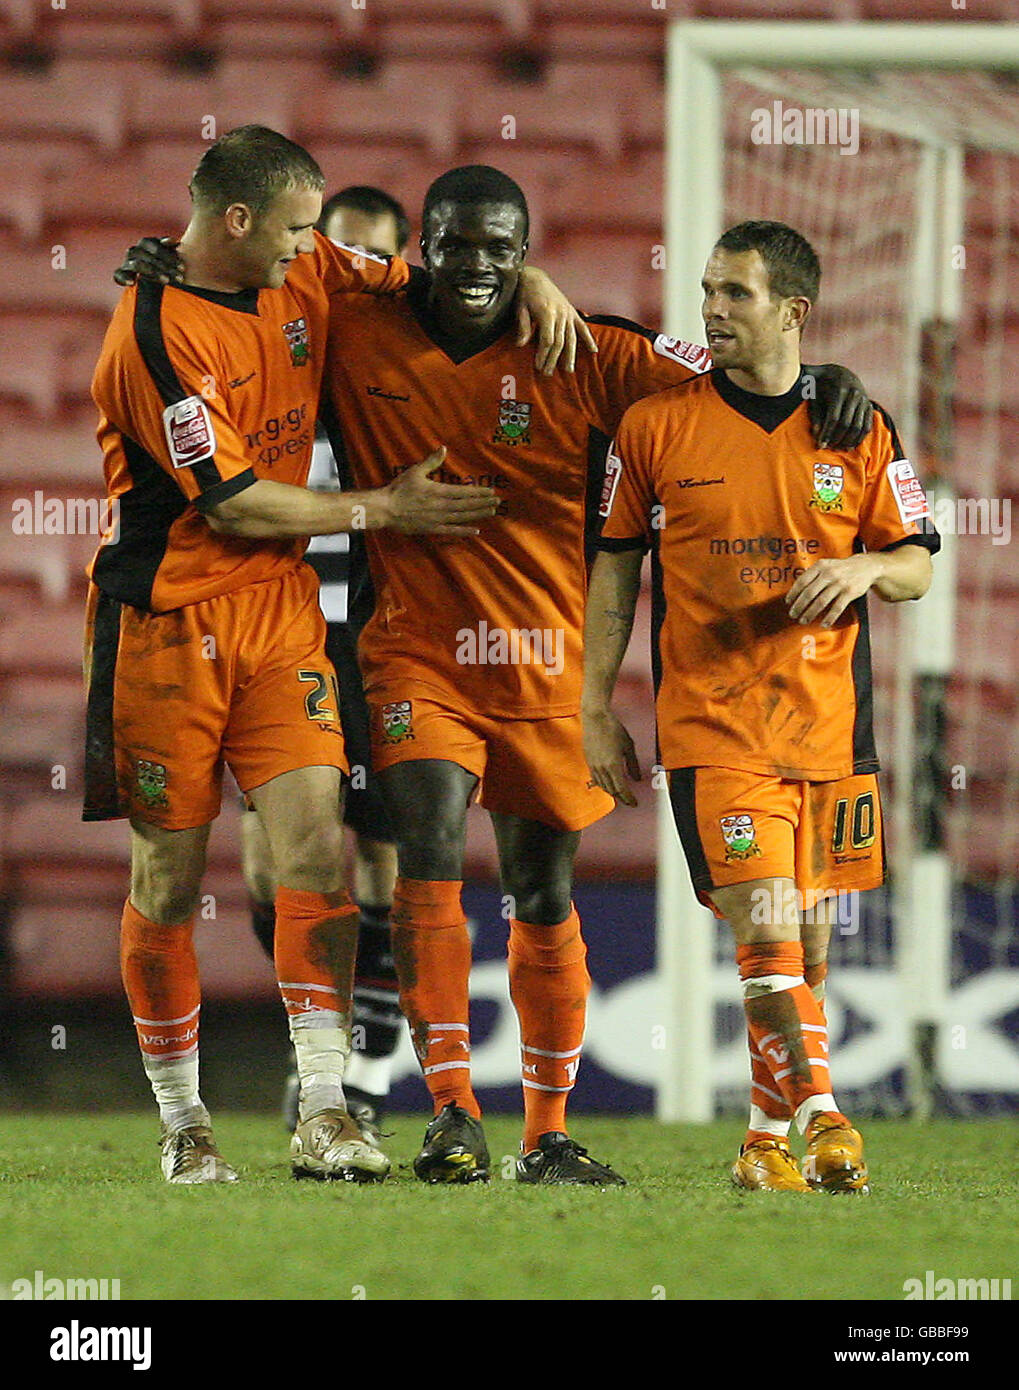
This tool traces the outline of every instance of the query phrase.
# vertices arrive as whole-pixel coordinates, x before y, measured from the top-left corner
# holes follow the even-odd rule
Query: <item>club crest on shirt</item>
[[[753,819],[749,814],[740,813],[720,818],[720,823],[725,843],[725,859],[727,863],[737,860],[745,860],[762,854],[756,840],[756,832]]]
[[[147,808],[166,808],[169,804],[166,792],[167,780],[167,771],[165,766],[154,762],[138,759],[136,773],[136,784],[139,797]]]
[[[502,400],[499,406],[499,419],[493,438],[493,442],[513,445],[530,444],[530,429],[531,407],[530,403],[508,400]]]
[[[813,467],[813,491],[809,504],[822,512],[841,511],[843,506],[842,495],[844,480],[844,470],[842,465],[819,462],[814,462]]]
[[[309,340],[306,319],[302,317],[282,325],[282,330],[287,339],[288,345],[290,349],[292,365],[298,367],[306,364],[309,357]]]
[[[411,740],[415,737],[412,724],[412,704],[410,700],[384,704],[381,711],[384,736],[391,744]]]

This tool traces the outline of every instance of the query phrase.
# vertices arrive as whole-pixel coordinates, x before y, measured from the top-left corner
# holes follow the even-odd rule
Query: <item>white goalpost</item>
[[[940,103],[931,90],[932,75],[1019,71],[1019,25],[981,24],[677,21],[667,31],[665,331],[701,342],[700,281],[707,255],[726,222],[759,215],[789,222],[817,241],[825,274],[815,332],[813,319],[804,351],[808,361],[838,360],[853,368],[892,414],[911,458],[929,427],[930,374],[921,375],[933,325],[951,336],[961,317],[961,276],[953,259],[964,241],[964,153],[972,148],[1019,154],[1019,118],[995,107],[992,92],[970,121],[964,96]],[[889,1003],[904,1022],[908,1109],[923,1115],[936,1091],[951,959],[953,874],[943,844],[916,825],[916,808],[927,793],[917,778],[916,691],[927,688],[937,704],[955,661],[957,536],[949,531],[935,565],[935,583],[923,603],[899,605],[875,623],[874,658],[885,648],[893,739],[883,749],[893,789],[886,811],[891,842],[892,914]],[[714,920],[693,895],[666,794],[658,800],[657,940],[666,1035],[656,1112],[665,1121],[703,1122],[713,1117],[721,1084],[717,1032],[718,973]],[[754,145],[748,115],[752,103],[856,111],[864,145],[859,151],[839,150],[763,149]],[[935,507],[956,505],[948,480],[936,477],[929,491]],[[730,1083],[743,1055],[734,1036],[725,1065]],[[950,381],[933,386],[948,399]]]

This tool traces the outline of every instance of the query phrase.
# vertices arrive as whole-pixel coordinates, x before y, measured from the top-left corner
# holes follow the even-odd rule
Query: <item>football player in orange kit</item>
[[[619,1174],[592,1159],[566,1132],[566,1104],[579,1067],[589,983],[579,919],[572,902],[572,868],[582,829],[612,808],[611,798],[592,784],[582,753],[579,707],[585,588],[585,519],[596,509],[603,481],[602,458],[591,446],[592,430],[612,434],[629,404],[707,369],[708,353],[618,319],[589,318],[598,356],[582,356],[573,375],[542,381],[509,334],[507,315],[527,248],[528,218],[525,196],[512,180],[488,166],[468,166],[442,175],[426,194],[421,244],[428,280],[360,315],[347,300],[334,302],[325,385],[355,487],[376,486],[400,474],[427,440],[448,444],[442,478],[491,484],[502,498],[499,511],[466,547],[367,537],[376,605],[362,635],[359,652],[372,719],[373,759],[395,828],[400,863],[391,921],[401,1000],[436,1112],[414,1166],[421,1180],[465,1182],[488,1178],[489,1156],[471,1083],[468,984],[471,954],[461,901],[466,810],[475,793],[492,815],[504,892],[510,900],[509,965],[511,994],[520,1022],[525,1125],[517,1179],[533,1183],[620,1183]]]
[[[198,1087],[199,979],[191,932],[210,826],[218,811],[224,761],[265,822],[277,875],[275,959],[301,1078],[300,1119],[291,1147],[293,1173],[358,1181],[384,1178],[390,1163],[346,1111],[341,1082],[348,1052],[357,916],[343,885],[340,777],[347,767],[315,576],[301,558],[308,536],[355,529],[430,530],[453,542],[468,537],[497,504],[493,489],[449,487],[432,479],[441,451],[383,489],[361,494],[314,495],[305,488],[319,397],[330,296],[339,292],[390,293],[409,280],[408,266],[336,246],[313,230],[321,209],[322,172],[306,150],[263,126],[232,130],[207,149],[191,180],[192,216],[180,245],[185,273],[127,290],[113,315],[93,381],[108,492],[119,510],[119,533],[105,538],[92,565],[86,655],[88,693],[85,820],[130,817],[133,873],[121,929],[122,970],[146,1070],[161,1112],[163,1175],[172,1182],[234,1181],[237,1174],[218,1152]],[[569,308],[560,297],[538,339],[546,367],[570,331]],[[534,309],[550,300],[546,281],[528,291]]]
[[[359,909],[359,930],[353,1002],[353,1047],[344,1072],[344,1092],[348,1110],[361,1126],[379,1125],[389,1088],[392,1060],[404,1028],[392,955],[389,920],[397,868],[395,841],[376,778],[371,773],[368,715],[356,653],[358,635],[372,605],[363,534],[311,538],[305,558],[318,575],[320,604],[326,621],[326,653],[336,670],[345,750],[353,772],[344,790],[343,819],[353,837],[352,890]],[[340,190],[325,200],[317,228],[331,240],[361,248],[380,258],[403,255],[410,229],[405,209],[391,196],[374,187],[354,185]],[[273,959],[275,876],[268,840],[257,811],[242,815],[243,866],[255,933],[269,957]],[[339,487],[338,466],[321,429],[316,437],[307,486],[331,491]],[[283,1120],[291,1132],[297,1124],[299,1076],[291,1069],[284,1087]]]
[[[731,1177],[743,1189],[865,1192],[869,1178],[861,1139],[832,1094],[823,996],[832,909],[840,895],[879,886],[885,871],[872,725],[866,593],[894,603],[925,594],[938,541],[922,489],[886,414],[881,409],[857,448],[821,449],[812,441],[802,391],[801,335],[819,288],[820,264],[806,239],[780,223],[750,221],[720,237],[705,269],[703,311],[714,367],[710,373],[629,409],[613,442],[600,553],[594,565],[586,620],[583,713],[586,757],[596,784],[627,805],[634,801],[627,779],[640,777],[632,741],[609,704],[631,629],[643,553],[652,548],[656,573],[657,726],[675,820],[696,891],[733,926],[750,1043],[752,1082],[750,1123]],[[801,1168],[786,1138],[792,1119],[808,1141]]]

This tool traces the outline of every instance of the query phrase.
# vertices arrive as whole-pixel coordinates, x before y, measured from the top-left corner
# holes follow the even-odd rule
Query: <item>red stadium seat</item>
[[[781,13],[777,14],[773,0],[694,0],[694,10],[697,17],[742,19],[763,21],[778,18],[801,21],[818,20],[853,21],[858,19],[860,0],[783,0]]]
[[[689,0],[669,0],[666,8],[654,8],[649,0],[565,0],[532,0],[534,11],[539,19],[549,21],[567,18],[588,23],[625,23],[637,20],[660,24],[670,19],[684,17],[692,7]]]
[[[611,273],[606,273],[606,259],[572,247],[561,249],[551,244],[542,252],[541,265],[581,311],[588,313],[610,313],[637,320],[640,312],[640,279],[637,268],[632,262],[613,266]]]
[[[94,406],[83,407],[60,423],[40,423],[26,420],[23,408],[4,407],[0,413],[0,485],[7,489],[15,488],[21,496],[34,487],[62,487],[81,495],[100,494],[103,483],[101,454],[96,437],[97,413]]]
[[[0,670],[10,674],[65,678],[80,673],[84,622],[84,607],[79,599],[71,602],[41,607],[36,603],[14,606],[5,600],[0,612]]]
[[[0,0],[0,33],[10,38],[29,36],[35,27],[37,7],[33,0]]]
[[[661,148],[663,141],[664,109],[663,67],[660,60],[606,56],[603,60],[573,61],[565,59],[550,64],[547,76],[548,87],[555,100],[587,107],[593,93],[611,93],[619,104],[626,141]]]
[[[61,602],[68,597],[71,587],[70,562],[65,536],[16,535],[9,526],[13,514],[8,504],[3,525],[0,529],[0,581],[6,587],[15,585],[24,590],[27,599],[52,603]],[[4,763],[7,746],[0,738],[0,766]],[[31,503],[32,494],[28,493],[25,499]],[[8,494],[0,494],[7,503]]]
[[[991,411],[990,415],[957,401],[955,412],[955,458],[949,470],[959,489],[967,488],[967,479],[978,477],[996,478],[998,487],[1003,495],[1019,498],[1019,420],[1013,415]]]
[[[1004,221],[1010,221],[1013,238],[1019,231],[1019,189],[1013,176],[1010,162],[1003,155],[984,151],[968,150],[966,157],[966,214],[967,226],[970,231],[978,228],[983,235],[1002,227]]]
[[[659,240],[662,232],[664,188],[663,159],[659,152],[650,152],[644,155],[630,156],[617,164],[599,164],[573,161],[564,175],[551,183],[548,217],[551,226],[557,229],[623,231],[640,229]]]
[[[954,525],[950,522],[944,529],[953,529],[959,532],[955,537],[957,556],[957,584],[961,594],[977,596],[984,591],[1007,602],[1019,594],[1019,569],[1015,562],[1015,545],[1019,535],[1013,536],[1012,521],[1019,533],[1019,505],[1010,498],[970,497],[962,496],[956,504]]]
[[[373,20],[385,25],[391,21],[417,20],[426,23],[448,22],[456,18],[471,21],[491,21],[506,36],[516,38],[524,37],[531,29],[534,0],[372,0]]]
[[[7,525],[0,547],[0,572],[6,579],[17,579],[23,588],[34,587],[48,603],[62,603],[74,592],[82,592],[86,584],[86,570],[95,553],[109,513],[103,500],[101,472],[76,487],[64,478],[50,483],[32,477],[15,489],[6,484],[0,494]],[[21,533],[25,518],[32,529],[29,535]]]
[[[1014,691],[972,681],[963,676],[956,676],[951,679],[947,695],[948,731],[945,759],[949,765],[961,764],[967,768],[970,776],[997,779],[1006,777],[1014,766],[1013,742],[1019,722],[1019,714]]]
[[[43,194],[48,182],[43,171],[21,153],[9,153],[5,150],[0,153],[0,176],[4,189],[4,198],[0,210],[0,222],[14,229],[23,240],[33,241],[40,233],[44,224]]]
[[[160,231],[165,228],[183,228],[187,220],[189,207],[188,178],[203,149],[197,140],[188,158],[185,173],[177,161],[168,159],[157,145],[124,153],[114,164],[87,164],[48,185],[45,194],[46,212],[49,220],[72,226],[81,223],[88,225],[118,224],[130,227],[144,226]]]
[[[69,235],[55,227],[52,241],[29,248],[20,247],[0,248],[0,308],[6,311],[89,310],[106,315],[113,309],[121,292],[112,277],[113,270],[121,263],[127,245],[133,238],[130,229],[126,242],[124,230],[97,229],[74,227]],[[137,231],[142,235],[146,230],[144,219],[140,219]]]
[[[22,775],[34,775],[50,784],[53,765],[60,764],[69,772],[78,770],[82,760],[84,716],[84,699],[80,681],[51,681],[31,675],[0,682],[0,765]]]
[[[0,397],[27,405],[39,416],[50,416],[56,411],[61,391],[61,359],[67,333],[59,318],[36,318],[25,316],[11,316],[0,322]]]
[[[4,99],[0,106],[0,139],[6,144],[8,138],[40,134],[49,137],[73,136],[107,150],[115,150],[121,145],[124,128],[123,97],[116,87],[87,82],[78,72],[58,70],[51,74],[34,76],[6,75],[4,83]]]
[[[276,0],[201,0],[205,20],[213,25],[220,21],[246,21],[271,22],[284,18],[287,22],[300,23],[314,22],[343,35],[359,35],[364,31],[378,6],[378,0],[372,0],[371,4],[355,6],[347,0],[286,0],[285,5]]]
[[[406,145],[414,142],[426,148],[438,159],[447,159],[455,147],[455,93],[430,89],[422,91],[418,83],[404,81],[398,68],[386,72],[380,80],[364,82],[352,78],[322,82],[307,92],[297,114],[296,138],[313,147],[318,141],[355,140],[367,137],[376,145],[386,141]]]
[[[491,20],[456,20],[449,19],[391,20],[383,23],[370,34],[382,57],[417,59],[429,58],[456,59],[467,57],[494,59],[504,50],[506,40],[501,28]]]
[[[124,22],[142,22],[153,18],[165,21],[169,29],[181,36],[189,36],[198,32],[202,24],[202,8],[209,0],[73,0],[66,8],[66,14],[58,14],[56,18],[62,24],[67,17],[82,21],[117,19]]]
[[[128,129],[132,137],[154,139],[187,137],[194,140],[197,147],[240,125],[257,122],[289,135],[293,133],[292,99],[288,90],[274,88],[265,83],[255,87],[249,82],[228,85],[220,79],[155,73],[130,93],[127,118]]]
[[[595,104],[557,101],[545,85],[517,84],[500,82],[464,95],[458,114],[458,128],[463,139],[494,142],[503,139],[533,145],[586,147],[602,158],[613,159],[619,156],[622,140],[621,116],[618,102],[614,98]],[[507,129],[515,132],[508,139],[504,133]]]
[[[366,184],[380,188],[405,203],[412,221],[416,223],[419,199],[408,201],[408,185],[416,186],[418,181],[429,177],[431,170],[421,168],[420,149],[414,145],[399,147],[384,144],[376,145],[364,142],[332,141],[315,139],[312,152],[326,175],[326,197],[347,185]]]
[[[663,272],[654,268],[653,260],[656,238],[639,233],[627,234],[618,232],[593,235],[581,234],[570,236],[563,245],[571,266],[590,266],[590,285],[600,287],[595,298],[588,298],[580,305],[586,312],[620,314],[655,327],[660,319]],[[626,302],[632,306],[629,311],[611,305]]]

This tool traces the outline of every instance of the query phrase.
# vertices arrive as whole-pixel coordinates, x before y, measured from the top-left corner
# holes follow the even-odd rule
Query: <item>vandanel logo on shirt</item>
[[[531,407],[529,403],[512,400],[500,401],[498,426],[493,436],[493,442],[514,445],[530,443],[530,427]]]
[[[309,340],[306,319],[302,317],[281,325],[290,349],[292,365],[298,367],[305,365],[309,357]]]
[[[844,471],[842,465],[816,462],[813,465],[813,491],[809,505],[825,513],[837,510],[841,511],[843,506],[842,495],[844,480]]]
[[[752,817],[745,812],[720,818],[720,824],[725,842],[725,861],[744,860],[761,855],[761,851],[756,841],[756,831]]]

